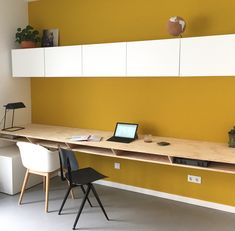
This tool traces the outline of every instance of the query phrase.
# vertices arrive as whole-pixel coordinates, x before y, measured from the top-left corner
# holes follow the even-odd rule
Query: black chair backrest
[[[59,148],[60,165],[61,179],[64,181],[66,179],[64,173],[64,171],[65,169],[67,173],[68,171],[68,176],[70,175],[71,177],[71,171],[75,171],[79,169],[79,166],[77,161],[75,155],[74,151],[66,149]],[[70,180],[72,179],[67,179]]]
[[[71,167],[69,158],[66,159],[67,165],[67,172],[68,180],[71,186],[72,184],[72,180]]]

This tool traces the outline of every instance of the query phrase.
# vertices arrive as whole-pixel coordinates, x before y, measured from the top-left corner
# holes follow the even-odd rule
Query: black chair
[[[72,172],[73,171],[77,171],[79,169],[79,165],[76,159],[74,152],[71,150],[65,150],[67,149],[62,150],[59,146],[59,153],[60,153],[59,157],[60,163],[60,167],[61,177],[62,181],[66,181],[65,180],[69,183],[67,184],[70,185],[70,183],[66,177],[64,176],[65,170],[67,173],[67,164],[66,162],[67,158],[68,158],[70,162]],[[70,192],[71,192],[72,199],[74,199],[73,189],[71,188]],[[81,188],[84,194],[85,194],[85,190],[83,185],[81,185]],[[89,199],[89,197],[87,200],[91,207],[92,207],[92,205]]]
[[[108,221],[109,219],[101,202],[93,184],[91,184],[95,181],[106,178],[107,177],[103,175],[92,168],[88,167],[88,168],[79,169],[78,163],[77,163],[74,152],[72,150],[68,150],[59,148],[60,166],[61,174],[61,178],[62,180],[66,180],[69,182],[69,186],[64,198],[58,214],[60,215],[65,203],[72,188],[79,186],[80,186],[84,194],[84,196],[78,212],[73,226],[73,230],[75,230],[78,221],[85,204],[87,200],[90,205],[92,208],[92,205],[88,197],[90,192],[91,191],[92,191],[105,216]],[[87,186],[85,191],[84,185],[85,186]],[[66,170],[65,174],[64,170]]]

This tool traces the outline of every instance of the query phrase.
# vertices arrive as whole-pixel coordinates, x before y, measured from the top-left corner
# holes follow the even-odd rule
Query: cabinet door
[[[13,77],[43,77],[44,75],[44,48],[34,48],[30,49],[16,49],[12,50],[12,73]]]
[[[180,39],[165,39],[163,40],[153,40],[147,41],[127,42],[127,76],[179,76],[179,51]]]
[[[208,36],[200,37],[186,38],[182,39],[181,46],[181,65],[180,70],[181,76],[228,76],[235,75],[235,35],[220,35],[216,36]]]
[[[114,43],[100,44],[84,45],[82,46],[83,58],[83,76],[125,76],[126,74],[126,44],[125,42],[123,43]]]
[[[62,47],[57,47],[45,48],[45,76],[48,77],[72,77],[81,76],[82,72],[81,65],[81,46],[66,46]]]

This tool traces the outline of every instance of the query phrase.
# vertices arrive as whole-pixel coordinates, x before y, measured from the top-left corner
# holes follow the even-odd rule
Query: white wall
[[[25,27],[28,23],[28,5],[27,1],[23,0],[0,0],[0,52],[0,130],[3,126],[3,121],[1,121],[4,115],[4,110],[3,105],[12,102],[17,102],[21,101],[25,103],[26,107],[25,109],[19,109],[15,111],[15,125],[20,125],[32,122],[31,121],[31,97],[30,82],[30,78],[12,78],[11,69],[11,49],[18,47],[15,41],[15,35],[17,27]],[[0,142],[0,147],[7,144],[4,142]],[[8,114],[9,118],[10,118],[11,114]]]

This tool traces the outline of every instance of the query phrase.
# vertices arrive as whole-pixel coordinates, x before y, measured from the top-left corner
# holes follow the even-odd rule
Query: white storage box
[[[23,166],[22,164],[20,155],[18,147],[15,145],[10,145],[12,146],[1,147],[0,150],[0,192],[8,194],[13,195],[21,191],[21,189],[24,177],[26,170]],[[42,182],[42,177],[31,174],[30,174],[28,183],[27,184],[27,188],[32,187],[32,186]]]

